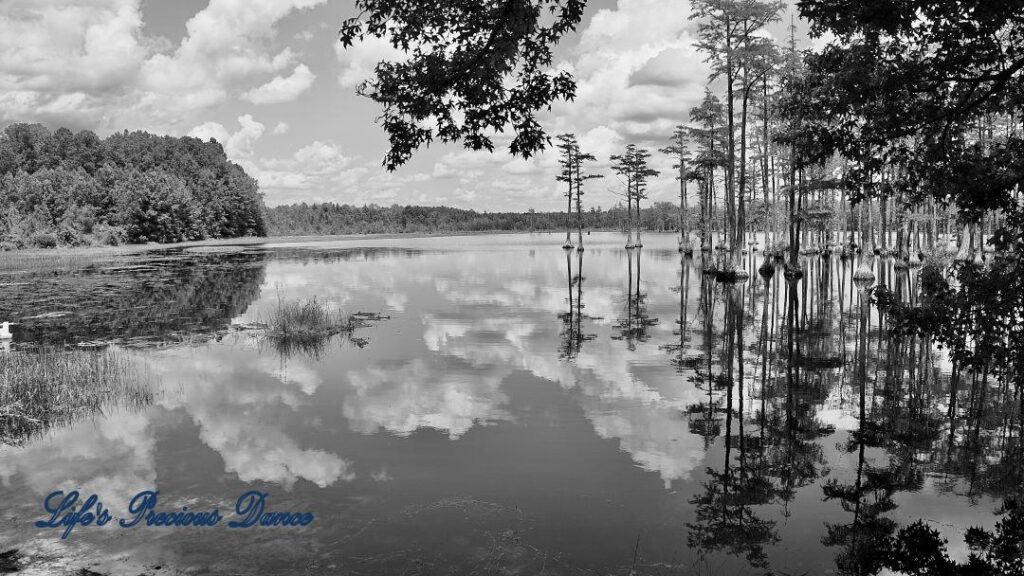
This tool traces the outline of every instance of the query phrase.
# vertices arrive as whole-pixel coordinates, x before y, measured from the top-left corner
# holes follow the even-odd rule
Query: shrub
[[[30,237],[30,244],[35,247],[40,248],[53,248],[57,246],[58,242],[57,237],[51,233],[36,233]]]
[[[91,236],[94,244],[106,246],[118,246],[126,242],[127,235],[125,229],[119,226],[112,226],[105,224],[97,224],[94,228]]]
[[[82,234],[77,230],[67,227],[63,227],[56,232],[56,237],[61,245],[68,246],[80,246],[85,243]]]

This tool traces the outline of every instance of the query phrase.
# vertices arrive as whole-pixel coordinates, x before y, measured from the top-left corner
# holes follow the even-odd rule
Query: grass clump
[[[299,353],[315,358],[321,356],[332,337],[339,336],[342,343],[350,343],[360,348],[367,345],[368,339],[355,336],[355,331],[360,328],[371,326],[375,322],[391,318],[377,313],[365,312],[345,313],[339,309],[331,307],[315,299],[307,300],[285,301],[278,300],[277,307],[272,311],[269,321],[256,323],[264,329],[261,339],[262,343],[267,343],[283,358]]]
[[[338,309],[331,307],[314,299],[309,300],[279,301],[268,322],[265,337],[271,345],[281,356],[288,357],[298,352],[315,358],[322,354],[328,341],[335,335],[351,336],[355,329],[363,324],[353,316],[347,315]]]
[[[34,350],[0,354],[0,443],[18,445],[52,427],[67,424],[79,418],[101,413],[109,407],[141,408],[153,402],[153,391],[138,375],[132,363],[114,350],[89,351],[44,347]]]
[[[314,339],[324,339],[334,335],[353,331],[358,325],[354,317],[349,316],[314,299],[310,300],[279,302],[268,324],[268,335],[275,338],[299,340]]]

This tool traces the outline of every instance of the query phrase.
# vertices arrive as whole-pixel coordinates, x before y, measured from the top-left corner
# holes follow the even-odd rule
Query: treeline
[[[227,158],[220,144],[189,137],[159,136],[140,131],[116,133],[104,139],[87,130],[74,133],[64,127],[52,132],[40,124],[11,124],[0,135],[0,249],[155,242],[161,243],[214,238],[266,235],[262,201],[256,181]]]
[[[422,233],[445,232],[518,231],[547,231],[566,230],[566,214],[562,212],[485,212],[447,207],[405,206],[396,205],[386,206],[369,205],[360,207],[345,204],[325,203],[308,204],[303,203],[267,208],[266,215],[268,233],[275,236],[296,235],[320,235],[374,233]],[[587,229],[612,230],[625,229],[629,216],[623,206],[617,205],[611,209],[593,208],[582,213],[583,227]],[[660,202],[641,210],[641,221],[645,229],[655,231],[676,230],[678,225],[678,207],[670,203]]]

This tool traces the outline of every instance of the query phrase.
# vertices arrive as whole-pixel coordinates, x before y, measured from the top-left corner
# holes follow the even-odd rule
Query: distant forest
[[[89,130],[74,132],[62,127],[53,132],[38,124],[11,124],[0,135],[0,249],[155,242],[159,243],[215,238],[266,235],[262,199],[256,181],[239,166],[228,160],[220,144],[189,137],[158,136],[144,132],[121,132],[102,139]]]
[[[268,234],[276,236],[376,233],[418,233],[476,231],[561,231],[566,229],[566,212],[485,212],[447,207],[403,206],[383,206],[371,205],[359,207],[345,204],[326,203],[308,204],[303,203],[268,208],[266,214]],[[675,230],[678,224],[678,207],[668,202],[659,202],[640,211],[643,229],[658,231]],[[622,205],[606,210],[597,208],[582,212],[584,229],[624,230],[628,214]],[[576,227],[574,216],[571,227]]]

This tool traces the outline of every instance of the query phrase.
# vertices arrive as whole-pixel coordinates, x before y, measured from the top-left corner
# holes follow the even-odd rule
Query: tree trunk
[[[888,252],[888,197],[883,196],[880,203],[881,236],[881,250]]]
[[[734,80],[732,34],[732,28],[727,17],[725,24],[727,101],[728,151],[726,173],[726,198],[728,255],[727,270],[735,269],[735,259],[737,239],[735,208],[735,165],[734,102]]]
[[[571,225],[572,203],[572,184],[570,181],[569,190],[567,197],[566,229],[566,237],[564,247],[572,247],[571,238]]]
[[[744,72],[744,82],[741,109],[740,157],[740,162],[739,166],[740,170],[738,192],[738,200],[737,235],[740,251],[745,247],[746,240],[745,200],[747,179],[746,174],[746,133],[747,115],[749,95],[749,87],[747,84],[746,72]]]

